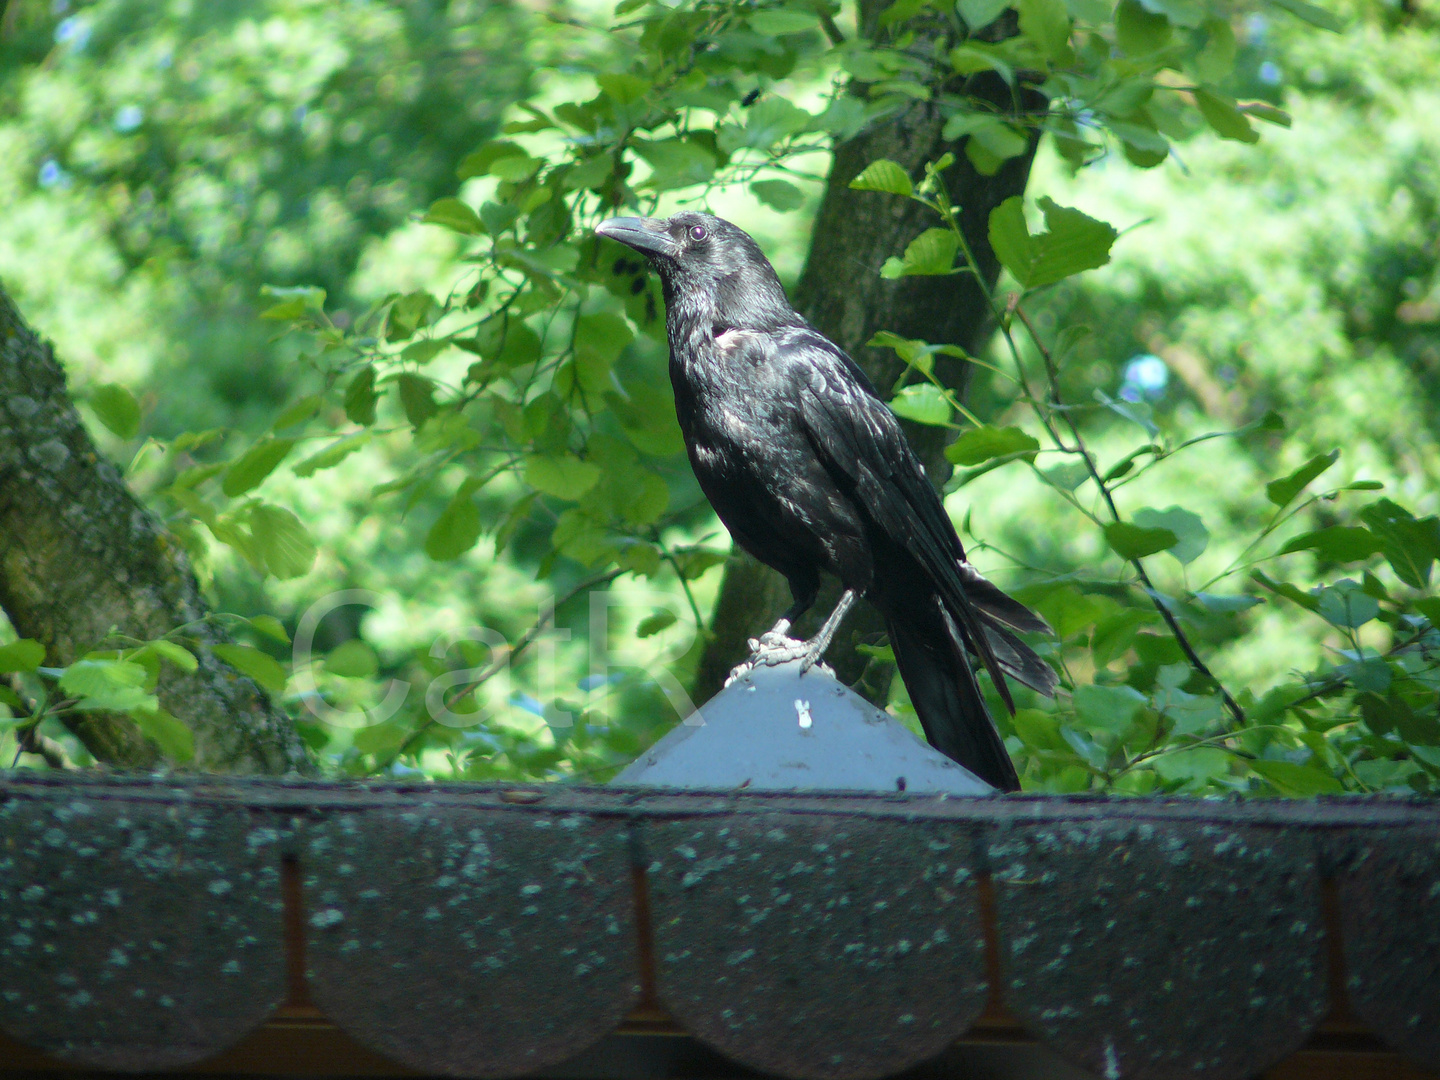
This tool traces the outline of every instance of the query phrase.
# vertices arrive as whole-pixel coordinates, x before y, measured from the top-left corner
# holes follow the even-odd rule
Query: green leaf
[[[1224,751],[1213,747],[1196,747],[1162,754],[1152,759],[1152,767],[1161,778],[1170,782],[1200,783],[1226,776],[1231,770],[1232,757]]]
[[[378,397],[375,389],[376,383],[376,372],[373,366],[367,365],[356,374],[347,387],[343,401],[344,408],[348,419],[363,426],[370,426],[375,422]]]
[[[694,139],[673,138],[655,141],[637,141],[631,145],[635,153],[650,165],[653,174],[639,186],[648,190],[666,191],[704,183],[714,174],[717,162],[714,152]]]
[[[963,466],[973,466],[994,458],[1012,454],[1026,454],[1026,460],[1032,460],[1040,444],[1035,438],[1016,426],[996,428],[989,425],[966,431],[945,449],[945,455],[952,463]]]
[[[278,432],[303,424],[317,414],[324,402],[324,396],[319,394],[303,396],[286,408],[274,422],[271,430]]]
[[[784,180],[770,179],[750,183],[750,189],[760,202],[779,212],[788,212],[801,208],[805,202],[805,195],[798,187]]]
[[[1175,547],[1181,540],[1171,529],[1161,527],[1147,528],[1126,522],[1114,522],[1105,526],[1104,531],[1109,546],[1121,557],[1128,560],[1139,559]]]
[[[399,374],[396,380],[403,409],[408,421],[417,429],[439,411],[433,397],[434,385],[430,379],[408,372]]]
[[[1440,520],[1433,516],[1418,520],[1407,510],[1388,499],[1382,499],[1361,509],[1359,515],[1373,534],[1379,538],[1382,550],[1391,567],[1404,583],[1415,588],[1428,586],[1432,564],[1440,554]]]
[[[1238,104],[1238,108],[1246,115],[1289,129],[1293,123],[1293,118],[1288,112],[1262,101],[1251,101]]]
[[[1339,794],[1344,792],[1344,787],[1333,775],[1314,766],[1279,760],[1257,759],[1246,762],[1251,770],[1269,782],[1286,795],[1302,797],[1324,794]]]
[[[562,186],[566,191],[593,190],[601,188],[614,172],[614,160],[611,154],[600,154],[579,161],[566,171],[562,180]]]
[[[686,580],[696,580],[712,567],[725,563],[728,557],[726,553],[702,548],[674,552],[675,563],[682,577]]]
[[[973,33],[983,29],[993,23],[1000,14],[1010,6],[1010,0],[959,0],[957,7],[969,30]]]
[[[1085,685],[1075,688],[1073,702],[1080,722],[1090,733],[1107,734],[1119,739],[1129,729],[1146,703],[1145,697],[1130,686]]]
[[[1166,15],[1150,11],[1137,0],[1121,0],[1115,12],[1115,29],[1116,41],[1122,51],[1130,58],[1147,57],[1165,48],[1171,41],[1171,27]]]
[[[627,105],[638,101],[649,91],[651,84],[648,80],[628,73],[607,73],[596,76],[596,81],[602,91],[619,105]]]
[[[953,270],[958,247],[958,238],[951,229],[932,228],[926,230],[907,245],[903,260],[888,259],[880,276],[890,279],[914,275],[947,275]]]
[[[270,573],[282,580],[303,576],[312,569],[317,553],[317,547],[305,527],[294,513],[284,508],[267,504],[259,504],[250,509],[249,520],[255,553],[262,559]]]
[[[575,330],[575,363],[576,375],[582,389],[591,394],[601,394],[613,388],[610,376],[612,366],[635,336],[623,316],[605,311],[580,315]]]
[[[266,654],[250,646],[230,643],[213,645],[213,651],[219,658],[276,696],[283,693],[288,678],[282,665]]]
[[[186,673],[197,671],[198,662],[194,654],[184,647],[165,639],[158,639],[149,643],[136,654],[137,658],[146,654],[152,654],[162,657]]]
[[[1204,23],[1207,41],[1195,59],[1196,70],[1203,81],[1210,82],[1220,82],[1229,76],[1234,69],[1236,54],[1236,39],[1230,23],[1226,19],[1213,18]]]
[[[424,546],[427,556],[436,561],[446,561],[458,558],[473,547],[478,540],[482,530],[482,521],[479,509],[468,493],[458,493],[447,505],[427,534]]]
[[[993,249],[1011,275],[1027,290],[1056,282],[1080,272],[1101,266],[1109,261],[1110,249],[1118,235],[1113,226],[1089,217],[1078,210],[1062,207],[1043,197],[1039,200],[1046,222],[1047,232],[1033,236],[1029,233],[1020,196],[1012,196],[992,211],[989,220],[989,237]]]
[[[1052,714],[1035,709],[1022,708],[1017,710],[1012,719],[1012,723],[1021,740],[1029,747],[1035,750],[1065,752],[1069,746],[1062,737],[1059,730],[1058,718]]]
[[[1314,26],[1338,34],[1345,30],[1345,22],[1340,17],[1325,9],[1302,0],[1270,0],[1271,4],[1284,10]]]
[[[344,458],[363,447],[369,442],[370,436],[368,432],[360,432],[340,439],[293,466],[292,471],[299,477],[306,478],[318,471],[332,467],[340,463]]]
[[[514,143],[506,141],[494,141],[485,144],[462,159],[457,169],[457,176],[461,180],[488,174],[492,165],[502,158],[509,156],[523,157],[528,156],[522,147]]]
[[[1195,599],[1208,611],[1218,614],[1227,614],[1246,610],[1263,602],[1261,598],[1249,594],[1226,595],[1220,595],[1201,592],[1195,594]]]
[[[1379,612],[1379,602],[1365,592],[1362,585],[1351,579],[1342,579],[1331,586],[1321,587],[1317,599],[1317,612],[1327,621],[1338,627],[1357,628],[1377,616]]]
[[[290,637],[278,619],[269,615],[259,615],[248,618],[247,623],[257,632],[285,644],[290,644]]]
[[[1021,33],[1032,42],[1047,59],[1057,63],[1067,63],[1073,54],[1069,46],[1070,22],[1069,13],[1063,0],[1018,0],[1016,6],[1019,12],[1019,25]]]
[[[1194,94],[1196,104],[1205,120],[1215,132],[1223,138],[1248,143],[1258,142],[1259,134],[1250,124],[1245,114],[1240,111],[1233,99],[1216,91],[1203,86],[1195,89]]]
[[[1339,449],[1326,454],[1315,456],[1291,473],[1268,483],[1266,487],[1266,495],[1270,502],[1278,507],[1286,506],[1312,481],[1327,470],[1339,459]]]
[[[344,642],[328,653],[323,664],[327,672],[343,677],[354,678],[365,678],[375,675],[379,667],[378,659],[373,649],[363,639],[353,638]]]
[[[44,662],[46,652],[45,647],[37,640],[24,638],[0,647],[0,673],[23,672],[33,672]]]
[[[951,406],[940,389],[930,382],[903,387],[890,401],[890,407],[896,415],[924,425],[943,425],[949,423],[952,413]]]
[[[853,190],[885,192],[909,197],[913,192],[913,186],[909,177],[901,166],[887,159],[880,159],[873,162],[851,181],[848,186]]]
[[[561,499],[572,500],[578,499],[596,485],[601,475],[600,467],[570,455],[553,456],[532,456],[526,460],[524,472],[526,482],[538,491]]]
[[[1366,560],[1380,550],[1381,544],[1373,534],[1363,527],[1334,526],[1304,533],[1294,537],[1281,548],[1279,554],[1285,554],[1306,550],[1314,550],[1320,559],[1332,562],[1353,562]]]
[[[809,31],[817,28],[816,16],[812,13],[788,10],[772,10],[753,11],[748,17],[749,25],[758,33],[770,37]]]
[[[162,708],[142,706],[130,710],[130,714],[143,734],[154,742],[166,757],[178,762],[188,762],[194,759],[194,734],[184,723]]]
[[[277,321],[287,321],[297,319],[311,309],[316,312],[322,312],[327,291],[314,286],[278,287],[266,284],[262,286],[260,292],[264,296],[280,300],[282,302],[261,313],[260,318]]]
[[[69,695],[82,699],[80,708],[88,710],[124,711],[141,705],[150,697],[143,688],[149,679],[145,666],[134,662],[112,659],[95,659],[86,657],[79,660],[69,666],[59,680],[60,689]]]
[[[1271,578],[1262,571],[1257,569],[1251,571],[1250,577],[1264,588],[1293,602],[1309,611],[1317,612],[1319,605],[1316,597],[1301,590],[1292,584],[1275,580]]]
[[[131,439],[138,433],[141,417],[139,405],[131,392],[120,384],[111,383],[98,386],[92,390],[89,399],[90,406],[107,429],[122,439]]]
[[[458,199],[454,198],[443,198],[434,202],[420,221],[424,223],[435,224],[464,235],[478,235],[485,231],[482,221],[473,209]]]
[[[665,609],[656,612],[642,620],[638,625],[636,631],[636,636],[642,639],[650,637],[662,631],[677,622],[677,617],[672,611]]]
[[[1207,547],[1210,535],[1199,516],[1178,506],[1172,506],[1162,511],[1147,508],[1137,511],[1132,518],[1135,524],[1148,529],[1167,529],[1179,538],[1179,543],[1166,550],[1183,565],[1187,565],[1200,555]]]
[[[233,498],[252,490],[265,480],[288,454],[297,440],[293,438],[266,438],[255,444],[226,471],[222,484],[222,490],[225,495]]]
[[[732,125],[721,129],[717,137],[720,148],[728,154],[742,148],[765,150],[782,140],[805,130],[811,124],[812,116],[782,97],[772,95],[763,99],[748,110],[744,129],[737,129]]]
[[[427,363],[451,346],[451,341],[447,338],[427,338],[412,342],[405,347],[400,354],[402,359],[419,364]]]

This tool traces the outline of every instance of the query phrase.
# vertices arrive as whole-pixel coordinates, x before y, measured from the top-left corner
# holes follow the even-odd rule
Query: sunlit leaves
[[[69,666],[59,680],[60,689],[78,700],[78,709],[85,710],[124,711],[154,702],[154,697],[145,688],[149,678],[146,669],[140,664],[125,660],[87,657],[76,661]]]
[[[902,167],[887,159],[880,159],[871,163],[849,183],[849,187],[856,190],[882,192],[905,196],[909,196],[913,190],[912,182]]]
[[[1195,89],[1194,94],[1195,102],[1205,120],[1215,132],[1223,138],[1254,144],[1259,140],[1259,134],[1250,124],[1246,116],[1237,106],[1233,99],[1215,90],[1202,86]]]
[[[157,705],[152,707],[147,703],[128,710],[143,734],[154,743],[167,758],[180,763],[190,762],[194,757],[194,734],[183,722]]]
[[[1285,10],[1313,26],[1335,33],[1342,33],[1346,25],[1342,19],[1326,9],[1317,5],[1309,3],[1305,0],[1269,0],[1271,5]]]
[[[601,469],[593,463],[580,460],[572,455],[534,456],[526,460],[524,474],[526,482],[540,492],[565,500],[578,499],[595,486],[601,476]]]
[[[599,311],[580,315],[574,330],[576,376],[581,387],[589,394],[602,393],[611,386],[610,369],[634,336],[625,318],[608,311]]]
[[[973,33],[983,29],[993,23],[1006,8],[1010,6],[1010,0],[959,0],[957,7],[968,28]]]
[[[881,277],[888,279],[917,275],[941,275],[950,273],[953,269],[958,247],[958,236],[950,229],[932,228],[926,230],[908,244],[902,258],[889,257],[881,269]]]
[[[815,15],[795,10],[772,9],[753,12],[748,17],[748,22],[758,33],[768,36],[777,36],[802,32],[818,29]]]
[[[1030,289],[1053,283],[1077,273],[1104,265],[1109,259],[1110,248],[1119,234],[1112,226],[1089,217],[1078,210],[1059,206],[1046,197],[1039,200],[1048,231],[1032,236],[1025,221],[1022,200],[1017,196],[1006,200],[990,214],[989,236],[992,247],[1005,267],[1023,288]]]
[[[427,556],[436,561],[445,561],[457,558],[472,548],[480,536],[483,526],[479,509],[469,494],[462,489],[446,506],[427,534],[424,545]]]
[[[751,182],[750,189],[761,202],[773,209],[782,212],[794,211],[804,205],[805,195],[799,188],[785,180],[772,179]]]
[[[443,198],[433,203],[421,220],[426,223],[438,225],[464,235],[476,235],[484,231],[483,223],[474,210],[460,200],[453,198]]]
[[[23,638],[0,647],[0,674],[15,672],[30,672],[35,670],[43,663],[46,651],[44,646],[36,640]]]
[[[1039,441],[1016,426],[996,427],[988,425],[966,431],[946,448],[945,455],[954,465],[973,466],[995,458],[1011,455],[1018,455],[1032,460],[1039,447]]]
[[[89,402],[96,415],[109,431],[123,439],[131,439],[138,433],[141,416],[139,405],[131,392],[122,385],[112,383],[97,386],[90,393]]]
[[[650,165],[652,174],[641,186],[656,191],[666,191],[703,183],[713,175],[717,162],[714,152],[693,139],[674,138],[656,141],[637,141],[633,147],[637,155]]]
[[[317,549],[313,539],[295,514],[286,508],[260,503],[252,506],[249,511],[249,524],[254,552],[262,561],[271,574],[280,579],[299,577],[309,572],[315,561]]]
[[[222,643],[213,646],[213,651],[219,658],[244,675],[248,676],[269,692],[277,695],[283,693],[288,677],[283,667],[268,655],[250,646],[239,644]]]
[[[1136,58],[1146,57],[1166,47],[1171,41],[1171,29],[1169,21],[1164,14],[1150,10],[1137,0],[1121,0],[1115,11],[1115,32],[1117,45],[1129,56]]]
[[[297,440],[290,438],[268,438],[259,441],[229,467],[222,483],[222,489],[225,495],[233,497],[246,493],[261,484],[290,452]]]
[[[951,420],[952,408],[941,390],[932,383],[927,382],[904,387],[891,399],[890,408],[899,416],[924,425],[945,425]]]
[[[1063,0],[1017,0],[1015,5],[1019,13],[1019,25],[1022,34],[1035,44],[1042,55],[1053,62],[1066,63],[1072,55],[1069,45],[1070,17]]]

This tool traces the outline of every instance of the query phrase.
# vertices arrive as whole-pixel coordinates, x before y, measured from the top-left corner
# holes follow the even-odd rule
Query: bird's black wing
[[[1054,690],[1054,672],[1041,661],[1029,662],[1030,651],[994,623],[998,622],[1023,631],[1047,629],[1044,622],[975,573],[964,561],[963,550],[940,500],[923,471],[895,417],[854,362],[818,332],[807,328],[790,331],[778,350],[776,360],[789,366],[798,389],[801,417],[814,449],[832,474],[853,486],[856,500],[880,529],[915,559],[929,577],[974,654],[983,662],[1004,702],[1014,710],[1003,669],[1043,691]]]

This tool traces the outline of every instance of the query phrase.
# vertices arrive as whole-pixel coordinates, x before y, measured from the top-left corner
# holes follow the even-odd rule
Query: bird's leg
[[[856,598],[854,589],[847,589],[818,632],[806,642],[787,636],[792,623],[791,612],[787,612],[772,629],[759,638],[748,640],[753,653],[749,659],[731,672],[726,685],[760,665],[774,666],[800,659],[802,674],[818,664],[823,671],[833,675],[833,671],[819,662]]]

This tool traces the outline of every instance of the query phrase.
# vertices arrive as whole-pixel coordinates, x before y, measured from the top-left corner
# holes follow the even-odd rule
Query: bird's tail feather
[[[1009,631],[989,620],[986,613],[981,611],[986,637],[1000,667],[1006,674],[1027,686],[1048,697],[1053,697],[1058,685],[1058,678],[1054,670],[1035,651]]]
[[[961,643],[961,635],[943,606],[936,603],[948,631],[940,641],[911,620],[887,618],[887,628],[899,671],[930,743],[940,751],[1001,791],[1019,791],[1018,776],[988,712],[974,673]]]

